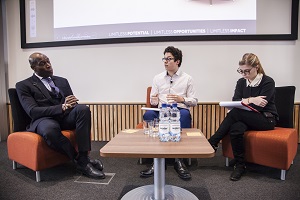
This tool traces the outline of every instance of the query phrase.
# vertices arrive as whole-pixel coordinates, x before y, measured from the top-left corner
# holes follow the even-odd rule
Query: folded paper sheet
[[[147,110],[160,111],[160,109],[158,108],[153,108],[145,107],[140,108],[143,110]]]
[[[254,108],[246,104],[242,103],[242,101],[223,101],[218,104],[222,107],[226,107],[229,110],[233,109],[231,108],[236,108],[243,109],[249,111],[251,111],[260,112],[258,111]]]

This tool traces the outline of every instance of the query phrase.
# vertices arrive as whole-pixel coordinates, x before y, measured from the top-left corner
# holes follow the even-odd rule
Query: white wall
[[[182,50],[184,55],[183,60],[182,69],[195,79],[199,102],[217,102],[231,99],[236,81],[241,76],[235,71],[238,67],[238,62],[244,53],[248,52],[252,52],[258,55],[264,68],[265,72],[275,80],[277,86],[291,85],[295,85],[297,89],[295,101],[300,102],[300,81],[298,76],[300,75],[300,45],[299,40],[295,41],[261,41],[195,42],[138,43],[124,44],[82,46],[33,49],[20,49],[20,42],[19,7],[19,0],[6,0],[7,7],[8,31],[8,65],[9,87],[14,87],[15,83],[32,75],[32,71],[29,66],[28,61],[28,57],[31,53],[39,51],[47,55],[51,60],[54,70],[55,75],[66,77],[69,81],[72,87],[74,94],[79,98],[81,102],[145,102],[146,87],[151,85],[153,76],[163,71],[164,67],[162,62],[163,52],[166,46],[172,45]]]

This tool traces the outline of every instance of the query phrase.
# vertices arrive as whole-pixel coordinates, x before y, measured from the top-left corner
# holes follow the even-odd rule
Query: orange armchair
[[[290,167],[297,152],[298,142],[298,137],[297,130],[293,128],[293,112],[294,104],[295,86],[288,86],[286,87],[276,87],[276,98],[275,102],[279,116],[279,120],[274,130],[264,131],[247,131],[244,136],[245,148],[245,159],[249,162],[266,166],[276,168],[281,170],[281,180],[285,180],[285,176],[286,172]],[[226,158],[226,166],[230,165],[229,164],[229,158],[233,158],[232,148],[229,135],[228,135],[222,139],[222,146],[223,154]]]
[[[36,172],[36,181],[39,182],[41,181],[40,175],[40,171],[44,169],[52,167],[69,161],[68,157],[48,147],[48,146],[44,140],[41,136],[35,133],[26,131],[26,127],[30,122],[31,120],[24,110],[21,105],[15,88],[10,88],[8,91],[9,96],[11,105],[13,121],[13,126],[14,132],[9,135],[7,141],[8,155],[9,159],[13,161],[13,169],[17,169],[17,163],[31,169]],[[76,143],[75,132],[70,130],[65,130],[61,132],[70,140],[72,144],[76,147]]]
[[[146,98],[146,107],[150,107],[148,108],[153,107],[158,107],[156,106],[152,106],[150,103],[150,95],[152,87],[148,87],[147,89]],[[143,129],[143,123],[142,122],[138,124],[137,123],[136,129]]]

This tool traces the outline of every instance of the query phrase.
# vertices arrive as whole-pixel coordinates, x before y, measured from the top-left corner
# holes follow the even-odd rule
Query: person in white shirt
[[[151,97],[150,101],[151,105],[160,107],[162,103],[171,104],[174,102],[176,102],[180,111],[180,122],[182,128],[191,128],[191,124],[192,120],[189,108],[197,105],[198,99],[196,98],[196,94],[193,79],[192,77],[181,70],[180,67],[182,63],[182,51],[172,46],[168,46],[164,51],[164,56],[162,59],[165,67],[165,71],[155,76],[153,80],[151,93],[150,96]],[[181,159],[176,159],[174,167],[178,174],[180,178],[185,179],[190,179],[191,175],[184,164]],[[159,111],[148,110],[143,116],[144,120],[152,120],[159,117]],[[140,172],[141,177],[149,177],[153,175],[154,171],[153,164],[150,169],[144,170]]]

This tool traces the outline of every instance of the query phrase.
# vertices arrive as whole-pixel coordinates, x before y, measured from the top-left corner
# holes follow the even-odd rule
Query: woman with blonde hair
[[[235,181],[239,180],[244,173],[246,169],[243,137],[245,132],[249,130],[270,130],[274,129],[278,116],[275,104],[275,83],[273,79],[266,75],[258,58],[254,53],[245,53],[239,63],[239,67],[236,71],[243,76],[237,82],[232,100],[235,101],[240,101],[256,109],[259,112],[242,110],[243,109],[234,108],[229,112],[214,135],[209,140],[209,142],[216,151],[219,143],[228,133],[229,133],[234,157],[231,163],[234,164],[234,170],[230,176],[230,180]]]

